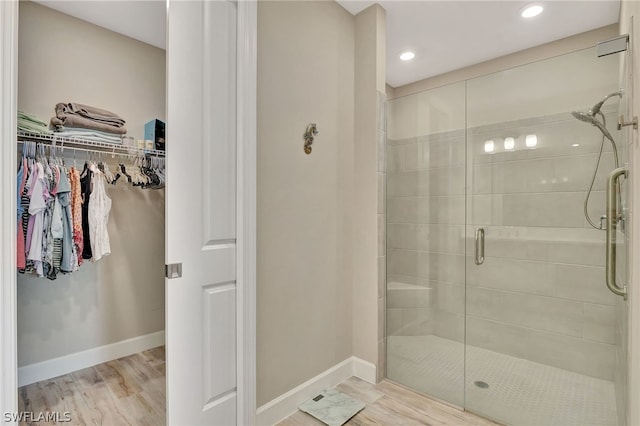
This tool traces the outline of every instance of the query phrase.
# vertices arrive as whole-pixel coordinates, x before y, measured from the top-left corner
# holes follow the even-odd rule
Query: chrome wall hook
[[[317,126],[316,123],[310,123],[307,127],[303,135],[304,141],[304,152],[309,155],[312,151],[311,146],[314,140],[314,136],[318,134]]]

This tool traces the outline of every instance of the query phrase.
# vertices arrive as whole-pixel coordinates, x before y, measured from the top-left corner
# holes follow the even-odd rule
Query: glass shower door
[[[387,350],[387,378],[434,397],[463,408],[464,402],[464,372],[465,184],[465,86],[462,82],[390,101],[389,106],[387,149]]]
[[[618,298],[605,286],[605,232],[591,227],[585,218],[583,204],[597,162],[599,166],[586,212],[597,227],[605,210],[605,184],[607,174],[615,168],[611,144],[596,127],[574,118],[572,111],[585,112],[606,95],[619,91],[617,55],[597,59],[595,49],[588,49],[467,81],[467,167],[465,408],[503,423],[518,425],[617,425],[615,385],[617,341],[616,324]],[[617,95],[602,107],[609,132],[617,142],[621,165],[626,161],[626,144],[620,142],[621,134],[615,129],[618,100]]]

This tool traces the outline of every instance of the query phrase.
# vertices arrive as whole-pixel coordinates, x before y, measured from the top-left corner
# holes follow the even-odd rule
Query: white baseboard
[[[376,366],[369,362],[356,357],[352,357],[353,360],[354,372],[353,376],[357,377],[372,384],[377,384],[377,373]]]
[[[352,356],[327,370],[285,393],[258,408],[256,414],[256,424],[260,426],[270,426],[276,424],[296,411],[300,404],[312,398],[325,389],[332,387],[353,376],[355,376],[371,383],[376,383],[376,369],[375,365],[356,357]]]
[[[130,355],[165,344],[165,332],[161,331],[128,339],[111,344],[32,364],[18,368],[18,386],[22,386],[56,377],[122,357]]]

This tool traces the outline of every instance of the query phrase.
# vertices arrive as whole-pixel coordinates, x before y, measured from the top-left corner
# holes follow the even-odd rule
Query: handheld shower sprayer
[[[572,111],[572,116],[579,120],[590,124],[598,128],[602,134],[602,140],[599,154],[594,171],[590,186],[587,192],[584,202],[584,215],[589,224],[594,228],[603,230],[602,226],[595,225],[589,216],[588,211],[588,203],[593,187],[602,156],[603,152],[605,138],[611,142],[614,157],[615,169],[619,168],[619,162],[616,144],[611,134],[606,127],[606,120],[605,115],[601,112],[601,108],[608,99],[615,96],[622,97],[622,90],[608,94],[600,101],[593,105],[588,112]],[[597,114],[601,117],[602,121],[597,118]],[[617,187],[618,194],[620,190],[619,185]],[[620,200],[619,193],[618,200]]]
[[[603,123],[598,120],[595,116],[591,114],[592,109],[588,112],[581,112],[575,111],[571,113],[573,117],[581,121],[586,122],[598,128],[609,141],[611,141],[615,150],[615,144],[612,136]],[[601,106],[601,102],[600,105],[596,104],[593,108],[597,107],[597,113],[600,114],[599,110]],[[604,115],[603,118],[604,121]]]

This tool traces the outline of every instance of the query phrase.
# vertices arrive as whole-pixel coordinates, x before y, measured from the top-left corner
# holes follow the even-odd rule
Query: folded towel
[[[125,120],[120,117],[116,114],[109,111],[86,105],[75,103],[58,103],[55,108],[56,114],[59,118],[71,114],[75,114],[93,120],[117,127],[123,127],[125,124]]]
[[[63,132],[55,132],[54,135],[69,138],[73,138],[97,142],[100,142],[114,144],[122,144],[122,138],[118,136],[113,135],[109,136],[101,132],[83,131],[65,131]]]
[[[48,128],[46,123],[39,119],[34,115],[20,111],[18,111],[17,118],[17,127],[18,131],[22,131],[27,132],[41,134],[50,134],[51,132]]]
[[[47,126],[47,123],[46,123],[41,120],[36,116],[32,114],[21,111],[18,111],[17,118],[21,120],[24,120],[29,121],[33,123],[38,124],[42,126]]]
[[[50,123],[52,128],[56,128],[60,126],[78,128],[89,130],[96,130],[110,134],[121,135],[126,134],[126,128],[122,127],[117,127],[104,123],[99,122],[79,115],[70,114],[62,117],[52,117]]]
[[[23,123],[25,122],[18,121],[17,128],[18,131],[37,134],[49,134],[54,133],[45,127],[34,126],[28,123]]]
[[[116,138],[115,139],[121,140],[124,136],[116,134],[90,129],[74,127],[56,126],[54,132],[80,132],[91,133],[99,136],[103,136],[110,139]]]

